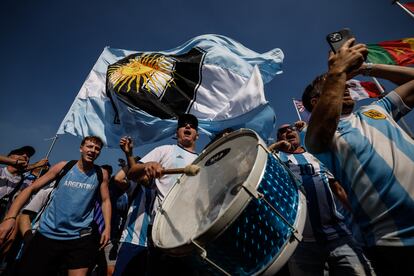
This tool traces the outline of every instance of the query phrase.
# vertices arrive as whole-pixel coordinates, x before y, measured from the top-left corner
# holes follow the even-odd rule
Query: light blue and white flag
[[[281,73],[281,66],[284,56],[279,48],[262,54],[256,53],[228,37],[217,35],[201,35],[174,49],[160,52],[140,52],[117,49],[105,48],[79,92],[58,130],[58,134],[69,133],[76,136],[96,135],[102,138],[108,147],[117,147],[121,136],[128,135],[134,139],[136,146],[156,142],[174,135],[176,130],[176,119],[179,114],[186,113],[194,114],[199,120],[200,130],[207,134],[213,134],[229,127],[235,128],[246,127],[254,130],[266,140],[275,128],[275,115],[264,96],[263,82],[269,82],[277,74]]]

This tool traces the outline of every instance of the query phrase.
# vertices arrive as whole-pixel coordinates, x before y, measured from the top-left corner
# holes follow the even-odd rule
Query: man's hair
[[[313,108],[311,103],[311,99],[320,96],[324,82],[326,78],[326,74],[324,74],[317,76],[312,82],[312,83],[307,86],[304,91],[302,97],[302,102],[305,108],[310,112],[311,112]]]
[[[84,145],[86,141],[90,141],[94,143],[98,144],[102,147],[103,146],[103,142],[101,138],[97,136],[87,136],[84,138],[83,139],[81,143],[81,147],[82,146]]]

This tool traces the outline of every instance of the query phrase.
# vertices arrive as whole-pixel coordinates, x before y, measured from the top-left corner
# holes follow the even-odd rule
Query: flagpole
[[[49,148],[49,149],[45,157],[47,159],[48,159],[51,152],[58,138],[58,137],[57,133],[52,139],[53,139],[50,147]]]
[[[53,139],[48,151],[45,157],[45,159],[49,159],[50,154],[52,150],[53,149],[56,142],[58,138],[58,136],[56,133],[55,136],[51,139]],[[44,168],[42,168],[39,173],[39,176],[37,177],[40,177],[41,173],[42,175],[43,169]]]
[[[300,122],[301,120],[302,122],[302,119],[299,112],[295,103],[295,99],[293,97],[292,100],[297,114]]]
[[[400,121],[403,126],[404,130],[414,139],[414,135],[412,131],[408,125],[403,117],[399,119],[401,120]],[[378,78],[372,77],[373,80],[377,87],[381,93],[382,96],[383,94],[384,96],[385,92],[383,88],[377,79]]]
[[[392,3],[392,4],[396,4],[402,9],[410,16],[413,18],[414,18],[414,14],[403,5],[399,2],[400,1],[395,0]]]

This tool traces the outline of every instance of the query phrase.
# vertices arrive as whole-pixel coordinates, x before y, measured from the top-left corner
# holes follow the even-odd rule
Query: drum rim
[[[204,245],[208,241],[216,238],[224,232],[238,217],[246,207],[252,198],[243,187],[234,197],[221,216],[212,221],[208,228],[178,246],[172,247],[168,247],[162,246],[159,242],[160,229],[162,228],[160,223],[162,212],[157,211],[153,224],[152,235],[154,244],[171,255],[186,255],[197,247],[190,241],[194,241],[200,245]],[[250,173],[242,185],[255,191],[262,180],[264,174],[268,158],[268,152],[259,145],[261,144],[266,149],[266,145],[262,138],[254,131],[249,129],[239,129],[217,140],[201,153],[192,164],[198,164],[204,157],[226,141],[246,134],[256,138],[258,148],[255,162]],[[163,209],[171,205],[179,194],[180,189],[177,185],[188,176],[182,175],[169,191],[160,207]],[[168,199],[171,195],[175,198]],[[256,183],[252,179],[257,179]]]

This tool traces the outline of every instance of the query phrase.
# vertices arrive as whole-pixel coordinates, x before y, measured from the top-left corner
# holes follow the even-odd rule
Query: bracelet
[[[18,165],[18,161],[17,159],[15,165]]]
[[[13,219],[16,220],[16,219],[15,215],[14,217],[8,217],[3,219],[3,222],[7,220]]]
[[[373,68],[373,63],[367,63],[365,64],[366,66],[363,71],[362,74],[362,75],[367,76],[371,76],[371,72]]]

